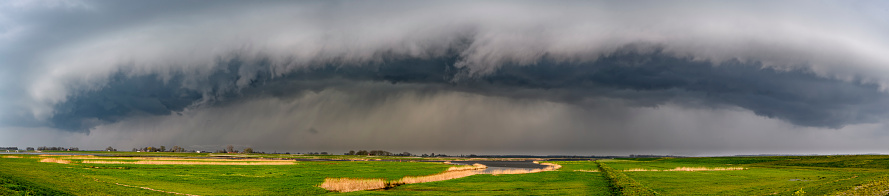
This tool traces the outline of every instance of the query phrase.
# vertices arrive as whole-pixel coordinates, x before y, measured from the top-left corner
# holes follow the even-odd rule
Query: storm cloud
[[[757,138],[768,135],[816,139],[834,132],[847,134],[834,142],[849,145],[836,152],[854,152],[881,148],[863,141],[857,148],[850,130],[875,134],[889,117],[889,55],[889,13],[884,2],[605,2],[294,2],[173,1],[133,2],[81,1],[12,1],[0,4],[0,110],[0,127],[20,133],[55,132],[86,135],[71,144],[103,138],[138,143],[221,145],[215,141],[248,146],[268,139],[267,149],[345,150],[346,143],[355,148],[372,148],[465,151],[554,153],[605,150],[610,153],[654,151],[683,154],[776,151],[800,152],[802,140],[765,149],[753,148],[775,140]],[[662,134],[678,132],[667,124],[698,124],[688,128],[695,133],[690,146]],[[307,137],[325,137],[316,145],[287,143]],[[736,145],[721,152],[693,150],[728,144]],[[727,135],[751,142],[747,145],[718,139]],[[495,143],[503,148],[480,144],[495,136],[505,137]],[[639,139],[638,134],[659,135],[663,140]],[[702,113],[724,114],[720,120]],[[584,144],[584,138],[601,144]],[[744,125],[753,121],[768,125]],[[463,148],[447,146],[458,142]]]

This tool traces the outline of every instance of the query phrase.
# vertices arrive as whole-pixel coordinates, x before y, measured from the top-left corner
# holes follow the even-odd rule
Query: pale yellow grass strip
[[[679,167],[672,169],[663,171],[721,171],[740,170],[746,170],[746,168],[740,167],[718,167],[714,168],[698,167]]]
[[[80,163],[98,164],[135,164],[135,162],[119,161],[97,161],[89,160],[85,160]]]
[[[340,192],[348,192],[364,190],[369,190],[386,188],[389,184],[383,179],[362,179],[340,178],[327,178],[322,185],[318,186],[328,190]]]
[[[24,158],[21,156],[2,156],[2,158]]]
[[[573,170],[576,172],[600,172],[597,170]]]
[[[484,165],[476,163],[477,164],[475,164],[468,166],[462,166],[451,167],[446,171],[457,171],[472,170],[476,170],[485,169],[488,167]]]
[[[698,171],[724,171],[741,170],[745,170],[748,168],[738,167],[718,167],[714,168],[698,167],[677,167],[673,169],[664,170],[650,169],[636,168],[625,170],[622,171],[627,172],[634,172],[655,171],[689,171],[693,172]]]
[[[473,164],[473,166],[453,167],[442,173],[424,176],[410,176],[397,180],[389,182],[382,179],[360,179],[338,178],[327,178],[319,187],[332,191],[343,192],[347,192],[365,190],[384,189],[382,188],[392,187],[403,184],[409,184],[431,182],[447,180],[465,177],[480,174],[518,174],[533,173],[545,171],[552,171],[561,168],[561,165],[550,163],[539,163],[542,165],[548,165],[543,169],[521,169],[499,170],[492,172],[486,172],[482,170],[488,167],[481,164]],[[462,169],[464,168],[473,168],[471,169]]]
[[[190,158],[169,158],[147,157],[68,157],[67,159],[71,159],[94,160],[150,160],[173,161],[209,161],[213,162],[232,161],[239,161],[241,162],[248,161],[279,162],[293,162],[293,160],[288,160],[266,159],[212,159]]]
[[[632,172],[649,171],[659,171],[661,170],[652,169],[648,170],[650,169],[637,168],[633,168],[631,169],[623,170],[623,172]]]
[[[60,155],[46,154],[42,154],[38,156],[50,156],[65,157],[80,156],[93,156],[91,155]]]
[[[292,161],[288,162],[219,162],[197,161],[137,161],[133,162],[119,161],[99,161],[85,160],[81,163],[102,164],[138,164],[161,165],[290,165],[297,163]]]
[[[431,182],[440,181],[453,179],[460,178],[482,173],[482,172],[474,170],[463,170],[461,171],[450,171],[437,174],[430,175],[424,176],[411,176],[405,177],[397,181],[396,180],[396,184],[409,184]]]
[[[55,163],[65,164],[69,164],[70,162],[69,160],[65,160],[52,158],[43,158],[45,159],[41,159],[40,162]]]

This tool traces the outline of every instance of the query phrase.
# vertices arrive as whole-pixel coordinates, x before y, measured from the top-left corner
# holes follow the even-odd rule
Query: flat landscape
[[[0,154],[0,195],[312,195],[323,194],[356,195],[886,195],[889,191],[889,155],[738,157],[638,158],[593,159],[566,161],[548,161],[537,159],[544,169],[528,170],[521,169],[493,171],[480,165],[453,165],[448,161],[518,161],[522,159],[494,159],[447,157],[429,158],[386,156],[239,154],[235,157],[209,153],[131,153],[61,152],[34,154]],[[339,191],[322,188],[329,179],[344,179],[360,182],[380,182],[386,187],[352,191]],[[417,183],[408,179],[432,179]]]

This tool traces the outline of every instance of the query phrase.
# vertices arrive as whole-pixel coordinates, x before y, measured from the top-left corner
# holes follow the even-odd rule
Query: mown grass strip
[[[631,178],[617,170],[608,166],[604,163],[596,161],[600,170],[611,184],[613,191],[614,195],[633,196],[643,196],[658,195],[658,193],[648,188],[637,182]]]

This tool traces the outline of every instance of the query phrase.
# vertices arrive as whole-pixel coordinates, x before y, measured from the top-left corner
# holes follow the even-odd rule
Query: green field
[[[594,161],[565,161],[551,162],[563,166],[560,170],[526,174],[478,175],[443,181],[403,185],[388,189],[337,193],[317,187],[327,178],[378,178],[393,180],[408,176],[420,176],[441,173],[451,166],[435,162],[409,162],[418,158],[329,155],[312,157],[324,159],[366,159],[371,161],[297,161],[262,159],[257,158],[286,159],[304,155],[249,155],[249,159],[208,158],[212,154],[180,153],[119,153],[114,156],[77,157],[0,154],[0,195],[171,195],[178,193],[197,195],[308,195],[325,194],[348,195],[631,195],[635,194],[684,195],[886,195],[889,188],[889,156],[807,156],[785,157],[732,157],[605,159]],[[699,168],[743,168],[743,170],[709,171],[669,171],[680,167]],[[206,165],[213,164],[266,162],[287,162],[287,165]],[[186,161],[197,164],[133,164],[145,160],[175,162]],[[90,161],[120,161],[115,164],[84,163]],[[60,163],[40,160],[65,160]],[[376,159],[401,161],[372,161]]]

